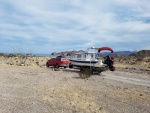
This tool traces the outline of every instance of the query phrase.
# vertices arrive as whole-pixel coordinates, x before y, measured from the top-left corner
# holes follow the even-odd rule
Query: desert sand
[[[112,72],[108,71],[104,71],[99,75],[96,74],[87,79],[79,78],[78,70],[68,69],[62,69],[58,71],[53,71],[52,69],[45,66],[45,62],[50,58],[48,57],[28,57],[26,61],[25,65],[19,65],[20,61],[17,57],[7,58],[2,56],[0,59],[0,113],[150,113],[150,69],[149,64],[145,64],[127,65],[119,63],[115,63],[116,71]]]

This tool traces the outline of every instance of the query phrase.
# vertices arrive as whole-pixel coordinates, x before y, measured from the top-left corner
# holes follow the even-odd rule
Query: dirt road
[[[53,71],[44,67],[41,68],[36,66],[18,66],[0,65],[0,113],[149,113],[150,109],[150,80],[149,75],[145,74],[140,74],[120,71],[112,72],[108,71],[104,72],[100,75],[95,75],[91,76],[88,80],[79,78],[77,71]]]
[[[134,78],[125,77],[119,76],[117,76],[113,73],[111,73],[111,75],[107,73],[104,73],[102,74],[106,76],[103,78],[113,80],[115,81],[124,82],[124,83],[136,85],[148,87],[150,88],[150,80],[146,80]]]

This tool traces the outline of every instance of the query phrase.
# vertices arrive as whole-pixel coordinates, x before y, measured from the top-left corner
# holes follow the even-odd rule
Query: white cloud
[[[41,52],[47,52],[46,48],[53,48],[53,51],[57,51],[75,49],[85,49],[90,46],[112,46],[115,50],[124,49],[130,49],[134,47],[141,48],[149,47],[149,41],[150,32],[149,34],[150,26],[150,8],[148,0],[135,0],[131,1],[127,0],[126,1],[114,0],[110,1],[108,0],[104,1],[94,0],[96,1],[86,0],[77,0],[73,1],[65,0],[58,1],[48,0],[28,0],[24,1],[16,0],[8,0],[4,1],[0,1],[0,37],[3,37],[3,42],[0,42],[0,44],[3,43],[7,44],[11,43],[13,47],[14,41],[13,43],[9,42],[6,43],[4,39],[13,40],[14,38],[17,44],[17,39],[24,41],[23,45],[19,45],[26,48],[26,46],[36,48]],[[147,41],[143,46],[141,44],[139,47],[139,40],[142,42]],[[56,45],[57,47],[53,46]],[[132,42],[135,41],[135,43]]]

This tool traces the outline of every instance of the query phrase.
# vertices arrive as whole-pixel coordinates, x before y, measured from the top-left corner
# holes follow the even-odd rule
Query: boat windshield
[[[96,58],[96,54],[94,53],[86,53],[84,56],[84,58]]]
[[[72,57],[75,58],[84,58],[88,59],[93,58],[91,59],[97,58],[97,54],[95,53],[85,53],[83,54],[76,54]]]
[[[76,54],[72,57],[77,58],[82,58],[82,54]]]

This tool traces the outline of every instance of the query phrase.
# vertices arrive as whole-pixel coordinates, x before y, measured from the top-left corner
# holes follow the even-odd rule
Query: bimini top
[[[106,50],[111,51],[112,54],[113,52],[113,50],[109,47],[102,47],[98,49],[98,53],[99,52]]]

